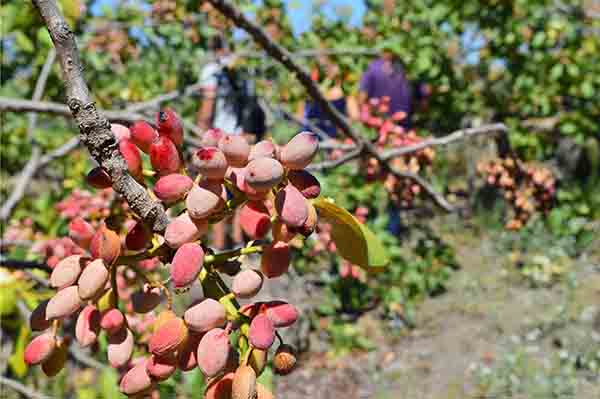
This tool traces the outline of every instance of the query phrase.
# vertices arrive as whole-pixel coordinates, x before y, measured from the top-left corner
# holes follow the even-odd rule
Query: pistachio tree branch
[[[476,137],[480,135],[500,133],[506,134],[508,131],[507,127],[501,123],[482,125],[482,126],[457,130],[445,136],[429,138],[418,143],[412,145],[396,148],[381,152],[381,158],[387,161],[402,156],[413,153],[428,147],[447,145],[457,141]],[[332,149],[339,149],[347,152],[340,157],[334,160],[329,160],[309,165],[308,169],[316,171],[322,171],[334,168],[360,157],[361,153],[357,149],[355,145],[340,144],[327,146]]]
[[[296,77],[317,105],[345,136],[353,140],[360,149],[367,155],[376,159],[384,170],[400,178],[409,178],[422,186],[424,190],[438,206],[449,212],[454,211],[454,207],[445,200],[442,194],[436,192],[434,188],[422,178],[414,174],[395,169],[385,160],[372,143],[365,139],[356,131],[351,126],[347,119],[324,97],[316,83],[312,80],[308,72],[294,60],[293,54],[269,38],[263,29],[255,23],[251,21],[235,6],[229,0],[207,0],[211,5],[227,18],[234,22],[236,26],[243,29],[264,49],[266,53],[279,62]]]
[[[34,5],[40,14],[47,28],[55,47],[58,60],[60,64],[66,89],[67,104],[80,129],[80,140],[88,149],[92,157],[108,172],[113,182],[113,189],[125,198],[132,210],[154,231],[158,233],[164,232],[168,223],[168,217],[160,202],[153,200],[142,186],[138,183],[128,174],[126,162],[121,155],[115,138],[110,129],[110,122],[99,113],[92,99],[83,75],[83,69],[76,44],[74,35],[58,7],[55,0],[33,0]]]
[[[312,164],[307,167],[308,170],[313,171],[322,172],[328,170],[333,169],[351,161],[360,158],[363,150],[355,148],[352,150],[347,152],[341,156],[335,159],[322,161],[322,162]]]
[[[4,203],[0,209],[0,221],[4,222],[10,218],[15,207],[25,194],[30,182],[34,175],[38,167],[40,161],[41,151],[39,144],[33,139],[32,146],[32,152],[29,160],[22,171],[17,181],[17,184],[12,188],[10,196]],[[43,95],[49,75],[56,58],[56,52],[52,48],[48,53],[46,59],[36,83],[32,98],[33,102],[41,99]],[[28,118],[28,123],[27,138],[31,139],[37,123],[37,113],[29,113]]]
[[[70,118],[72,114],[69,107],[59,103],[44,101],[36,101],[0,96],[0,111],[19,112],[27,112],[46,113],[59,115]],[[124,110],[110,110],[98,109],[97,111],[112,123],[133,123],[140,120],[144,120],[153,125],[153,119],[145,113],[154,107],[158,107],[163,100],[159,96],[152,100],[142,103],[133,103],[131,110],[129,107]],[[183,120],[184,127],[199,136],[204,132],[193,123]],[[172,97],[168,92],[165,96]],[[141,107],[144,103],[145,108]],[[188,140],[186,135],[186,141]],[[193,87],[194,85],[188,86]]]
[[[478,126],[477,127],[462,129],[453,132],[445,136],[430,138],[415,144],[393,149],[386,151],[381,154],[382,159],[389,160],[397,157],[415,152],[425,148],[430,147],[449,144],[456,141],[472,138],[480,135],[498,133],[507,133],[508,129],[504,124],[500,123]]]
[[[0,376],[0,384],[9,388],[17,392],[27,398],[34,399],[50,399],[50,397],[37,392],[31,388],[24,385],[17,381],[4,376]],[[0,390],[0,396],[5,397],[2,390]]]
[[[33,177],[42,169],[50,163],[55,160],[63,157],[79,147],[79,138],[73,138],[61,146],[44,154],[40,154],[39,147],[35,146],[31,157],[19,177],[17,183],[11,192],[10,196],[5,202],[0,209],[0,221],[5,222],[10,218],[15,207],[23,198],[27,188]]]
[[[60,115],[68,118],[72,117],[72,113],[68,106],[57,102],[41,101],[37,101],[8,97],[0,97],[0,110],[12,112],[25,112],[46,113]],[[137,111],[123,110],[106,110],[100,109],[96,110],[103,115],[111,122],[127,122],[132,123],[142,119],[148,119],[142,114]]]
[[[0,266],[10,269],[15,270],[23,270],[38,269],[50,272],[53,270],[44,262],[32,261],[13,259],[7,258],[1,255],[0,256]]]

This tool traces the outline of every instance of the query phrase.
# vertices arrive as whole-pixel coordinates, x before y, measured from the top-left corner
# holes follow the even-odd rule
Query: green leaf
[[[17,31],[15,35],[15,39],[17,46],[23,50],[25,52],[32,53],[34,50],[34,46],[32,42],[23,32]]]
[[[0,269],[0,289],[2,293],[0,296],[0,317],[8,315],[14,312],[16,308],[17,294],[19,287],[19,282],[15,280],[13,276],[4,269]]]
[[[27,324],[22,324],[15,344],[15,348],[14,352],[10,357],[8,362],[11,368],[15,375],[21,378],[27,374],[27,366],[24,361],[24,352],[29,338],[30,332],[26,325]]]
[[[593,84],[589,81],[584,81],[581,86],[582,95],[586,98],[592,98],[594,94],[594,89]]]
[[[557,80],[561,78],[563,74],[564,70],[564,68],[563,64],[558,63],[552,67],[550,71],[550,75],[553,80]]]
[[[183,389],[185,393],[187,393],[188,397],[192,397],[199,392],[203,392],[206,388],[206,381],[199,368],[195,368],[194,370],[188,373],[183,373]]]
[[[343,258],[370,271],[375,272],[382,271],[390,262],[387,252],[381,242],[377,238],[367,227],[356,220],[352,214],[328,200],[324,199],[319,199],[313,202],[313,204],[319,213],[320,217],[332,225],[332,239],[336,245],[337,251]]]
[[[577,126],[573,123],[569,122],[565,122],[567,123],[562,124],[560,128],[561,132],[567,135],[571,135],[575,133],[577,130]]]
[[[100,397],[105,398],[124,398],[125,396],[119,392],[118,376],[115,370],[107,367],[103,369],[100,375],[99,382]]]
[[[534,36],[531,44],[532,44],[533,47],[540,47],[543,45],[546,38],[545,32],[537,32]]]
[[[48,32],[47,28],[43,27],[45,28],[39,28],[37,34],[37,40],[44,45],[45,48],[51,48],[53,45],[52,41]]]

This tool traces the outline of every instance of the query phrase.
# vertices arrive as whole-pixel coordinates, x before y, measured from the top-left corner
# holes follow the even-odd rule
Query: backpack
[[[235,111],[238,118],[238,124],[245,133],[254,134],[256,137],[256,141],[260,141],[266,132],[266,115],[263,109],[259,103],[255,88],[254,82],[250,79],[243,79],[240,73],[234,69],[225,67],[223,71],[235,94],[234,102],[235,106]]]

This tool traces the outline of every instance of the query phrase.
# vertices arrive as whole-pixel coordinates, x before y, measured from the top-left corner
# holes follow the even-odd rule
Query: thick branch
[[[233,21],[235,25],[243,29],[272,57],[279,62],[295,76],[315,102],[317,106],[321,108],[326,115],[342,132],[346,136],[352,139],[360,149],[364,149],[364,153],[378,160],[383,169],[396,175],[412,179],[418,184],[425,183],[424,189],[437,204],[447,211],[455,210],[448,202],[443,199],[442,195],[437,193],[421,178],[415,175],[394,170],[381,156],[374,145],[360,136],[350,125],[347,119],[325,99],[318,86],[311,78],[305,69],[295,62],[292,54],[269,38],[262,28],[250,20],[228,0],[207,0],[215,8],[221,12],[224,16]]]
[[[146,190],[127,173],[127,165],[120,153],[115,138],[110,129],[110,124],[105,117],[99,114],[91,97],[82,72],[82,66],[73,33],[69,27],[54,0],[32,0],[47,27],[55,48],[61,67],[66,88],[67,104],[79,127],[81,141],[88,149],[93,158],[109,173],[113,182],[113,189],[124,197],[133,211],[145,221],[155,232],[163,233],[168,223],[168,218],[162,206],[159,202],[152,200]]]

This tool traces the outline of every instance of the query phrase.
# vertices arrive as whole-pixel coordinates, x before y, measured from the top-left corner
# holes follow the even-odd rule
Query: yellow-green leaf
[[[8,362],[12,370],[16,376],[22,378],[27,374],[27,366],[24,361],[24,353],[30,334],[30,330],[26,327],[27,323],[22,323],[15,345],[15,349],[13,353],[9,358]]]
[[[0,317],[3,317],[13,313],[16,309],[17,294],[19,287],[19,281],[6,269],[0,267],[0,292],[2,292],[2,295],[0,295]]]
[[[344,209],[338,206],[330,200],[324,199],[317,199],[312,203],[318,211],[321,219],[331,224],[332,228],[331,235],[340,256],[352,263],[374,272],[382,271],[389,263],[389,258],[383,245],[371,231],[364,225],[359,222],[354,216]]]

